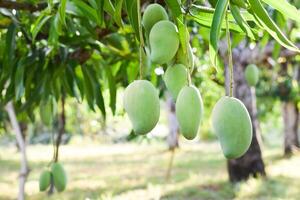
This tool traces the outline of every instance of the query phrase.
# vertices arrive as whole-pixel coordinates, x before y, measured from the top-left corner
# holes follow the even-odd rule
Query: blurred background
[[[204,115],[198,135],[194,140],[188,141],[181,136],[175,116],[174,102],[162,79],[167,66],[159,66],[151,63],[145,52],[142,60],[144,78],[152,82],[159,92],[161,113],[157,126],[146,136],[135,135],[130,122],[123,108],[123,93],[127,85],[139,77],[139,45],[137,41],[131,15],[128,16],[128,7],[131,1],[105,0],[102,16],[97,15],[98,4],[93,1],[11,1],[0,1],[0,170],[0,199],[18,199],[23,188],[27,199],[185,199],[298,199],[300,195],[299,113],[300,103],[300,79],[299,54],[280,46],[267,31],[257,25],[252,24],[258,39],[254,41],[234,26],[233,17],[230,22],[234,68],[234,95],[245,104],[251,116],[254,134],[250,148],[242,158],[231,160],[225,160],[219,142],[211,127],[211,111],[216,102],[228,92],[229,75],[228,68],[227,46],[223,28],[221,34],[219,64],[218,70],[211,67],[208,53],[210,25],[213,13],[199,6],[214,9],[216,1],[183,1],[181,5],[191,11],[186,17],[195,64],[192,74],[192,81],[201,93],[204,105]],[[39,177],[41,172],[49,166],[54,156],[54,149],[59,149],[59,162],[64,165],[68,178],[67,190],[60,192],[39,192]],[[264,4],[268,13],[293,43],[299,46],[299,19],[291,20],[278,10]],[[250,87],[245,80],[244,71],[249,64],[256,64],[259,70],[259,81],[255,87]],[[165,7],[169,13],[173,13],[166,1],[155,1]],[[154,1],[141,1],[141,10],[144,11],[145,7]],[[298,1],[289,1],[296,11],[299,5]]]

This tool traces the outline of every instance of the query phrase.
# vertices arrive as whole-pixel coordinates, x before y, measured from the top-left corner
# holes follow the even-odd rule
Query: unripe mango
[[[57,191],[60,192],[64,190],[65,190],[67,183],[67,176],[65,171],[63,167],[60,163],[57,162],[52,164],[51,171],[52,172],[54,185]]]
[[[252,126],[251,119],[247,110],[243,103],[239,100],[233,97],[229,97],[225,96],[220,99],[216,104],[213,109],[212,114],[212,124],[214,132],[216,133],[220,141],[224,156],[228,159],[233,159],[241,157],[248,149],[250,145],[252,138]]]
[[[142,23],[145,29],[145,31],[147,35],[149,34],[153,25],[160,21],[164,20],[168,20],[168,16],[166,11],[165,10],[161,5],[155,3],[153,4],[148,5],[144,12],[142,20]]]
[[[133,82],[125,89],[124,96],[124,108],[128,115],[133,127],[134,132],[137,134],[145,134],[149,132],[154,128],[157,123],[159,119],[160,113],[160,104],[158,95],[158,91],[156,89],[152,84],[152,83],[146,80],[138,80]]]
[[[42,172],[39,179],[39,187],[40,191],[44,191],[50,186],[51,178],[51,172],[47,170],[46,170]]]
[[[193,53],[192,48],[189,43],[188,46],[188,47],[186,55],[185,55],[183,51],[182,46],[179,47],[177,54],[177,62],[178,62],[188,67],[190,70],[191,72],[194,68],[194,57]]]
[[[247,82],[250,86],[255,86],[257,83],[259,79],[259,71],[256,65],[252,64],[251,64],[247,66],[245,72],[245,78]]]
[[[181,89],[181,90],[178,95],[176,103],[176,116],[178,120],[181,133],[185,138],[190,140],[195,138],[198,132],[203,113],[203,104],[202,99],[199,92],[197,88],[193,86],[186,86]]]
[[[152,28],[150,32],[149,39],[151,53],[150,55],[151,61],[157,64],[163,64],[168,62],[171,61],[174,56],[175,56],[179,46],[179,38],[176,26],[171,22],[166,20],[164,20],[156,23]]]
[[[175,101],[177,98],[178,94],[182,88],[186,85],[187,85],[187,70],[185,66],[181,64],[176,64],[173,66],[168,67],[165,73],[163,78],[165,82],[167,88],[170,92],[174,99]]]

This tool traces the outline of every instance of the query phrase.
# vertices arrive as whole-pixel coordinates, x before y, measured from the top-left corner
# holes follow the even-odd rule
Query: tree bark
[[[283,102],[282,110],[284,125],[284,154],[285,156],[289,156],[294,152],[292,151],[299,148],[298,131],[299,111],[296,103],[288,101],[289,102]]]
[[[19,179],[19,185],[18,200],[24,200],[25,198],[25,186],[26,180],[29,172],[28,161],[27,163],[26,146],[25,141],[22,133],[21,130],[19,123],[18,123],[14,108],[12,102],[9,102],[6,106],[6,110],[8,113],[11,124],[16,135],[16,139],[21,153],[21,165]]]
[[[238,48],[233,51],[234,69],[234,96],[242,101],[246,107],[250,115],[252,121],[253,135],[252,139],[251,144],[248,150],[241,158],[229,160],[227,161],[227,165],[229,176],[230,182],[236,182],[248,179],[251,176],[256,177],[260,175],[266,176],[264,163],[262,159],[262,155],[259,143],[260,133],[260,129],[259,122],[257,118],[257,114],[255,94],[255,88],[251,89],[246,82],[244,75],[244,71],[248,63],[238,60],[241,58],[240,55],[244,48]],[[227,81],[229,76],[225,76]]]
[[[179,146],[178,141],[179,129],[179,125],[176,117],[175,108],[175,103],[171,96],[169,96],[167,100],[168,114],[169,132],[168,137],[167,135],[167,140],[168,148],[171,150],[176,148]]]

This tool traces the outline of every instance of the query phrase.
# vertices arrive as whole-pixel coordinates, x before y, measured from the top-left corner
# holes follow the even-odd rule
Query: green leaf
[[[50,15],[46,15],[46,13],[42,13],[44,14],[41,14],[37,20],[36,20],[31,29],[32,37],[32,41],[34,42],[37,35],[40,31],[43,26],[51,17]]]
[[[23,95],[25,90],[24,83],[24,71],[25,67],[23,59],[21,59],[18,64],[17,67],[15,77],[15,96],[16,100],[19,100]]]
[[[281,13],[288,18],[289,18],[298,22],[299,24],[300,22],[300,13],[297,9],[296,7],[291,4],[286,0],[261,0],[265,3],[277,10]]]
[[[209,51],[211,64],[216,68],[217,68],[217,60],[218,46],[218,42],[222,24],[223,20],[224,20],[225,14],[226,11],[228,6],[229,0],[219,0],[216,6],[211,27],[210,34]]]
[[[94,91],[95,87],[92,80],[91,75],[87,69],[87,66],[81,66],[82,74],[83,72],[84,82],[84,86],[85,96],[87,100],[89,107],[94,111],[95,111],[94,108]]]
[[[179,0],[165,0],[166,3],[172,12],[174,19],[179,18],[182,20],[182,14],[180,5],[178,1]]]
[[[83,15],[82,14],[99,25],[100,27],[102,23],[101,20],[100,20],[96,10],[84,2],[85,1],[79,0],[73,0],[74,5],[83,13],[78,13],[79,15]]]
[[[188,49],[188,45],[190,37],[189,34],[187,27],[183,23],[180,19],[177,19],[177,22],[179,34],[180,43],[182,47],[184,55],[187,55]]]
[[[266,31],[279,43],[286,48],[292,51],[295,51],[300,52],[298,48],[284,35],[280,29],[270,17],[265,9],[261,3],[260,0],[248,0],[249,3],[251,7],[250,6],[250,11],[254,16],[257,21],[257,23],[261,24]]]
[[[16,40],[15,41],[16,33],[16,28],[17,28],[15,24],[13,22],[8,28],[6,36],[5,49],[4,59],[3,66],[4,64],[4,69],[10,69],[11,66],[13,62],[14,56],[15,58],[15,54]]]
[[[112,71],[110,66],[105,66],[105,70],[108,81],[109,88],[110,94],[110,107],[113,113],[114,114],[115,114],[116,106],[116,93],[117,89],[116,86],[115,79],[112,74]]]
[[[115,11],[114,15],[114,19],[118,26],[122,27],[123,26],[122,17],[122,10],[123,0],[117,0],[116,3]]]
[[[62,0],[60,1],[59,10],[59,17],[61,24],[64,24],[62,25],[66,26],[65,16],[66,10],[67,0]]]
[[[251,28],[241,14],[240,11],[239,7],[234,5],[230,5],[230,9],[233,16],[235,20],[240,27],[246,34],[249,37],[254,40],[256,39],[256,37]]]
[[[115,9],[111,1],[109,0],[104,0],[104,10],[112,16],[116,15],[115,14]]]
[[[139,28],[138,19],[137,4],[137,0],[125,0],[125,5],[128,16],[131,26],[132,26],[135,33],[136,35],[136,37],[139,41]]]

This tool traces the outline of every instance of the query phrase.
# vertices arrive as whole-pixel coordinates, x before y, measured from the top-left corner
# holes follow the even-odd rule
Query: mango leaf
[[[218,42],[221,29],[222,25],[223,20],[224,22],[225,13],[227,10],[229,0],[219,0],[216,6],[211,27],[210,33],[209,52],[211,64],[217,69],[217,60],[218,46]]]
[[[116,15],[115,14],[115,9],[111,1],[109,0],[104,0],[104,10],[112,16]]]
[[[122,27],[123,26],[122,17],[122,10],[123,0],[117,0],[116,3],[114,17],[114,19],[118,26]]]
[[[23,95],[25,90],[24,83],[24,71],[25,67],[24,63],[24,59],[21,59],[18,64],[17,67],[15,77],[15,96],[16,100],[19,100],[22,96]]]
[[[14,57],[15,59],[15,55],[16,39],[15,41],[16,33],[16,26],[13,22],[8,28],[6,36],[5,49],[4,59],[3,66],[4,64],[4,69],[9,69],[13,62]]]
[[[117,89],[116,87],[115,78],[113,76],[112,72],[111,67],[106,65],[107,66],[104,66],[106,74],[106,76],[108,81],[110,96],[110,104],[109,104],[111,109],[113,113],[114,114],[115,114],[116,106],[116,93]]]
[[[300,13],[297,9],[296,7],[291,4],[286,0],[262,0],[262,1],[278,11],[288,18],[289,18],[296,21],[296,22],[300,23]]]
[[[59,10],[59,17],[61,24],[64,24],[62,25],[66,26],[65,16],[66,10],[67,0],[62,0],[60,1]]]
[[[82,74],[83,72],[84,82],[84,88],[85,96],[87,100],[89,107],[94,111],[95,111],[94,106],[94,101],[95,93],[94,95],[95,85],[93,83],[91,76],[91,75],[87,69],[87,68],[86,64],[85,66],[81,66]]]
[[[32,42],[36,41],[35,40],[35,38],[40,31],[43,26],[51,17],[51,16],[46,14],[46,12],[43,12],[38,18],[35,22],[31,28],[32,38]]]
[[[188,49],[188,45],[190,37],[189,38],[189,33],[187,27],[183,23],[178,17],[177,22],[179,33],[179,37],[181,46],[183,50],[184,55],[187,55]]]
[[[251,28],[241,14],[240,11],[239,7],[235,5],[231,5],[230,8],[232,14],[235,20],[240,27],[246,34],[249,37],[254,40],[255,40],[257,36],[258,35],[254,33]]]
[[[140,40],[139,37],[140,33],[139,32],[138,15],[137,6],[137,0],[125,0],[125,5],[128,16],[130,23],[133,28],[134,31],[136,35],[136,37],[139,41]]]
[[[165,0],[166,3],[172,12],[174,19],[179,18],[182,20],[183,20],[182,15],[181,8],[179,3],[178,0]]]
[[[265,9],[261,3],[260,0],[248,0],[248,1],[250,5],[250,11],[256,19],[257,23],[261,24],[262,27],[279,43],[286,48],[292,51],[300,52],[298,48],[284,35],[280,29],[270,17]]]
[[[79,14],[77,9],[77,13],[82,16],[83,15],[90,19],[90,20],[94,22],[100,26],[101,26],[102,23],[101,20],[100,20],[96,10],[83,1],[81,0],[74,0],[72,1],[77,8],[82,12],[80,13]]]

